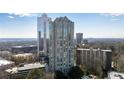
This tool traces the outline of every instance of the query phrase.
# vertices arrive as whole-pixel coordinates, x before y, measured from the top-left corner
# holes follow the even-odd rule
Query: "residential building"
[[[102,64],[103,69],[107,70],[108,72],[111,68],[112,56],[112,51],[111,50],[107,50],[95,49],[90,48],[92,49],[88,49],[78,48],[76,51],[77,58],[76,63],[78,65],[83,65],[88,68],[96,68],[96,61],[100,62],[101,66]]]
[[[54,72],[55,71],[60,71],[64,73],[67,73],[70,67],[72,67],[74,64],[74,45],[73,41],[74,37],[74,22],[73,22],[70,20],[65,16],[66,17],[61,17],[57,18],[52,22],[51,20],[50,25],[50,48],[49,52],[50,50],[49,59],[49,65],[50,71]]]

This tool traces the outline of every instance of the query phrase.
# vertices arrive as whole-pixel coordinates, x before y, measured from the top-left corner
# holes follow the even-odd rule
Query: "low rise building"
[[[23,53],[21,54],[17,54],[12,56],[11,59],[13,61],[17,63],[31,63],[35,61],[36,60],[36,56],[31,53]]]
[[[27,53],[32,52],[37,50],[37,46],[35,45],[32,45],[28,46],[15,46],[11,47],[11,52],[14,53]]]
[[[12,56],[15,57],[25,57],[23,58],[27,57],[32,56],[34,55],[31,53],[23,53],[21,54],[17,54]]]
[[[11,57],[12,53],[8,51],[0,51],[0,57],[7,59],[9,59]]]
[[[0,79],[5,79],[9,78],[8,75],[9,74],[5,72],[5,70],[14,66],[15,66],[15,63],[11,61],[3,59],[4,58],[0,58]]]
[[[0,70],[3,70],[11,67],[15,65],[15,63],[11,61],[0,58]]]
[[[46,64],[41,64],[38,62],[39,63],[26,64],[22,66],[18,67],[10,68],[12,69],[7,69],[6,72],[9,73],[9,77],[13,79],[16,78],[26,78],[29,72],[33,69],[44,69],[46,72]]]

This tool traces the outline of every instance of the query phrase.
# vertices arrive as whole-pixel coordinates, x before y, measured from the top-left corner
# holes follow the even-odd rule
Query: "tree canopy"
[[[65,79],[68,78],[64,75],[65,74],[60,71],[55,71],[55,75],[54,78],[57,79]]]
[[[68,73],[69,78],[72,79],[80,79],[84,74],[84,72],[79,68],[81,67],[76,66],[71,68],[70,69]]]
[[[45,72],[41,69],[34,69],[30,71],[27,76],[27,79],[40,79],[45,77]]]

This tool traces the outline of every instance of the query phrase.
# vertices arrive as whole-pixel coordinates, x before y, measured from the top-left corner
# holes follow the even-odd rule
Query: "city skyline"
[[[123,36],[123,32],[121,32],[123,29],[123,14],[93,14],[84,13],[86,14],[78,13],[79,14],[73,13],[58,13],[56,14],[52,13],[44,14],[3,14],[0,20],[1,22],[0,26],[2,30],[0,34],[7,37],[13,35],[13,38],[0,38],[0,58],[1,64],[0,68],[2,73],[0,76],[0,78],[15,79],[113,79],[115,78],[120,79],[124,79],[124,59],[123,61],[124,55],[124,38],[119,40],[117,38],[113,38],[115,35],[120,37]],[[37,41],[28,41],[32,37],[28,38],[27,35],[34,37],[35,34],[36,31],[36,37]],[[7,61],[10,64],[2,64]],[[74,40],[74,38],[74,31],[76,36]],[[88,37],[92,39],[83,39]],[[96,38],[91,38],[90,35]],[[19,36],[15,39],[14,36]],[[26,41],[25,35],[28,39]],[[100,39],[99,37],[103,38],[105,39]],[[20,41],[17,40],[20,39]],[[82,31],[83,28],[83,33]],[[108,38],[105,37],[110,37]]]
[[[79,32],[84,33],[84,38],[124,38],[124,30],[123,32],[124,26],[123,27],[124,21],[124,14],[108,14],[90,13],[47,13],[48,16],[52,18],[53,21],[56,17],[60,17],[67,16],[71,21],[72,19],[75,23],[75,37],[77,32],[78,34]],[[43,15],[42,14],[38,13],[24,14],[6,13],[1,13],[0,16],[0,38],[37,38],[37,16]]]

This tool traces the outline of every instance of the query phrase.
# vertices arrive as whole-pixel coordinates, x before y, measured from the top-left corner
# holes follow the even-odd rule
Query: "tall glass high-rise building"
[[[38,43],[37,41],[38,49],[38,54],[39,56],[39,52],[42,50],[45,52],[43,53],[47,55],[49,48],[49,42],[48,44],[49,38],[49,21],[52,19],[46,16],[48,15],[44,14],[42,16],[38,17],[37,18],[37,29],[38,33],[37,31],[38,35]]]
[[[55,71],[60,71],[64,73],[67,73],[70,67],[71,68],[73,65],[74,67],[74,45],[73,41],[74,37],[74,22],[73,22],[66,17],[58,17],[60,18],[56,18],[53,22],[51,20],[50,25],[50,46],[49,50],[50,48],[49,53],[50,53],[49,58],[49,66],[50,70],[54,72]]]

